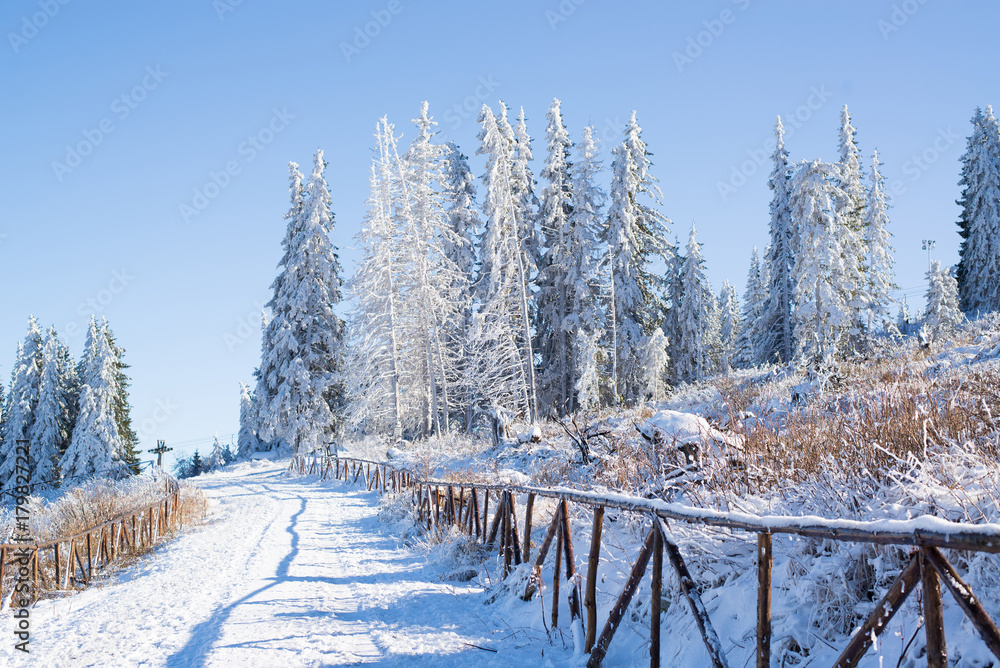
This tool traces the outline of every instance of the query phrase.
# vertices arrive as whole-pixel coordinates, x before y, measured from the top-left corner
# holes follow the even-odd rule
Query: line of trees
[[[870,354],[876,338],[899,331],[890,314],[894,286],[887,197],[877,151],[865,171],[848,107],[840,111],[839,160],[790,162],[780,116],[775,128],[768,246],[761,256],[754,248],[743,300],[727,282],[717,295],[711,288],[694,224],[684,246],[672,243],[648,149],[633,111],[621,142],[612,148],[609,192],[600,188],[602,166],[592,126],[584,128],[575,144],[563,120],[559,99],[548,108],[540,186],[531,171],[532,145],[523,108],[511,123],[507,105],[481,108],[477,151],[486,161],[479,179],[455,143],[438,144],[427,103],[422,104],[411,143],[401,148],[394,126],[384,116],[376,125],[367,215],[357,240],[364,254],[347,289],[354,302],[346,324],[331,311],[341,298],[339,262],[329,239],[333,221],[320,153],[308,186],[292,164],[292,201],[282,274],[275,280],[255,390],[241,386],[240,454],[259,448],[311,449],[327,443],[339,428],[401,439],[474,429],[484,416],[520,415],[525,420],[664,397],[670,386],[732,369],[770,363],[798,365],[819,373],[830,373],[843,358]],[[1000,230],[1000,136],[990,108],[974,117],[975,130],[963,163],[963,260],[957,275],[939,266],[931,270],[924,334],[941,337],[959,323],[958,293],[967,308],[999,308],[996,284],[985,285],[998,255],[990,246]]]
[[[27,470],[33,485],[56,488],[63,482],[83,480],[94,476],[118,478],[139,473],[138,438],[132,427],[128,390],[130,385],[124,355],[106,321],[91,318],[83,356],[75,365],[68,348],[51,328],[44,334],[32,315],[24,340],[19,343],[6,400],[0,399],[3,410],[0,420],[0,490],[14,487],[18,475],[25,476],[25,471],[18,471],[17,453],[18,441],[27,440],[30,456]]]

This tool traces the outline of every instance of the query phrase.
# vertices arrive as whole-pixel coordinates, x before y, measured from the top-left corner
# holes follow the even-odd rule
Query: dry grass
[[[166,493],[166,478],[137,477],[119,481],[96,479],[70,490],[51,503],[46,504],[40,498],[29,499],[29,510],[31,514],[32,540],[39,543],[65,539],[88,531],[93,528],[130,515],[135,512],[162,501]],[[95,567],[94,577],[89,584],[98,583],[110,573],[128,566],[153,550],[166,539],[183,529],[203,523],[207,510],[207,499],[200,488],[181,483],[179,490],[178,505],[171,509],[169,526],[161,526],[153,545],[141,540],[133,549],[123,548],[100,574]],[[39,551],[39,578],[31,590],[35,598],[51,598],[84,588],[86,584],[80,581],[66,583],[64,578],[69,548],[68,543],[63,542],[60,558],[63,582],[57,582],[55,578],[54,551],[50,548]],[[13,584],[13,573],[10,567],[2,574],[4,592],[10,592]],[[77,539],[77,548],[82,550],[86,542],[82,539]],[[12,527],[8,527],[2,534],[9,537]]]

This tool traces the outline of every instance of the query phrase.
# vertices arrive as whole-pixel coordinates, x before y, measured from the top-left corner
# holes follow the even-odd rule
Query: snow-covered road
[[[440,570],[419,553],[401,546],[379,521],[377,495],[338,483],[323,484],[289,477],[278,465],[260,462],[198,479],[213,503],[208,526],[192,530],[160,548],[155,555],[114,577],[108,584],[59,600],[40,603],[32,613],[31,656],[13,650],[13,634],[7,633],[0,652],[0,664],[19,666],[81,667],[86,666],[319,666],[369,664],[398,666],[546,665],[552,648],[548,643],[526,642],[525,637],[490,622],[477,585],[440,581]],[[495,654],[469,645],[499,649]]]

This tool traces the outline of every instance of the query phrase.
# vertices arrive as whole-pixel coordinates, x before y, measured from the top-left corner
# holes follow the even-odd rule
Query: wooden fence
[[[1000,524],[962,524],[928,516],[907,521],[888,520],[867,522],[788,516],[755,516],[702,509],[618,494],[599,494],[569,489],[420,480],[411,471],[394,468],[390,464],[350,458],[297,456],[289,467],[296,472],[364,484],[369,490],[411,493],[420,520],[429,528],[454,526],[499,550],[505,578],[517,564],[533,563],[533,571],[522,597],[528,601],[539,588],[542,568],[555,542],[551,613],[551,627],[557,627],[561,582],[570,588],[568,599],[570,623],[583,622],[589,667],[600,666],[627,608],[652,562],[652,607],[650,635],[650,666],[660,666],[660,608],[664,551],[693,614],[714,667],[727,666],[721,643],[666,520],[673,520],[756,533],[758,582],[756,666],[769,667],[771,648],[772,536],[783,533],[839,541],[911,546],[909,562],[834,663],[838,667],[856,666],[919,582],[922,589],[928,665],[934,668],[948,666],[942,614],[941,582],[949,590],[993,654],[1000,660],[1000,632],[973,592],[943,555],[940,548],[993,553],[1000,552]],[[649,516],[650,527],[627,580],[603,626],[599,626],[596,593],[603,523],[606,507]],[[590,508],[593,523],[585,583],[577,576],[573,539],[570,529],[570,502]],[[532,559],[530,540],[534,502],[539,497],[558,501],[543,541]],[[516,496],[524,497],[523,534],[519,532]],[[490,500],[497,505],[491,519]]]
[[[5,593],[13,598],[13,583],[30,582],[31,601],[36,600],[40,583],[49,591],[65,589],[81,584],[86,585],[93,579],[95,572],[100,572],[117,558],[140,553],[152,547],[175,521],[175,512],[179,504],[179,484],[168,475],[164,497],[122,516],[73,535],[40,542],[12,543],[0,544],[0,602],[4,601]]]

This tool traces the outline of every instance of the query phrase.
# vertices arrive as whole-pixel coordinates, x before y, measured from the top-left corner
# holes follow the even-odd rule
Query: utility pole
[[[926,240],[922,240],[922,249],[927,251],[928,259],[928,276],[931,270],[931,254],[932,250],[936,247],[936,240],[928,240],[924,239]]]
[[[157,440],[157,448],[148,450],[148,452],[157,454],[157,467],[162,469],[162,457],[165,452],[172,451],[172,448],[166,447],[164,440]]]

